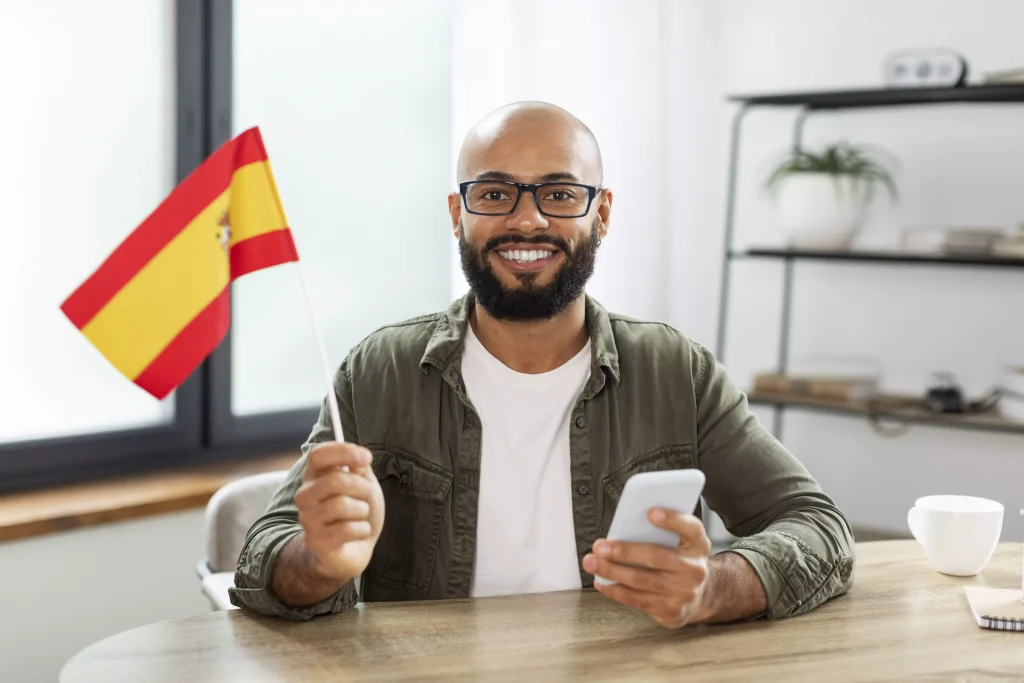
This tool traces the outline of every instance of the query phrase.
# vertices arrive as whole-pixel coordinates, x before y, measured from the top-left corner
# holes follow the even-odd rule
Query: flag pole
[[[344,442],[344,438],[337,399],[333,381],[333,372],[329,363],[321,329],[312,302],[304,274],[301,259],[294,262],[296,267],[300,284],[307,308],[310,320],[317,343],[322,366],[327,386],[327,399],[332,427],[336,441]]]

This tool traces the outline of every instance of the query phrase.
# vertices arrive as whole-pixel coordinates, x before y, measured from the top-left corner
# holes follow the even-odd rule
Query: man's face
[[[606,230],[610,208],[610,194],[599,190],[585,215],[571,218],[554,217],[542,214],[533,192],[522,192],[511,215],[479,215],[468,212],[461,196],[455,192],[449,200],[463,271],[478,303],[495,318],[509,320],[540,320],[555,317],[580,297],[594,269],[598,245]],[[459,180],[508,180],[522,183],[563,182],[600,186],[600,167],[586,139],[579,139],[577,130],[540,121],[535,125],[519,123],[482,138],[479,144],[464,147]]]
[[[599,241],[598,222],[596,218],[591,228],[574,243],[556,235],[541,233],[527,237],[514,234],[497,234],[478,247],[472,246],[467,239],[464,223],[459,236],[459,250],[463,271],[477,301],[495,318],[510,320],[527,320],[550,319],[563,311],[580,296],[594,269]],[[533,261],[524,260],[524,251],[532,252],[526,258],[537,258]],[[511,277],[512,285],[505,284]]]

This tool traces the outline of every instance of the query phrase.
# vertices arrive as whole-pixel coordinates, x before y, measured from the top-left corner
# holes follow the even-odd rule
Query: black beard
[[[460,224],[459,250],[464,274],[477,302],[494,318],[515,321],[551,319],[564,311],[583,293],[585,285],[593,273],[599,244],[598,223],[595,219],[588,239],[571,251],[567,241],[557,236],[541,233],[528,238],[520,235],[508,234],[490,239],[477,254],[466,240],[464,228]],[[485,256],[500,246],[510,243],[527,244],[542,244],[553,246],[565,254],[566,260],[549,285],[536,285],[537,273],[516,273],[521,287],[509,290],[500,281]]]

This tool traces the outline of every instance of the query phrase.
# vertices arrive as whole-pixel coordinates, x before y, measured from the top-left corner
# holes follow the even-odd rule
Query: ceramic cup
[[[1004,511],[1003,505],[993,500],[963,495],[934,495],[918,499],[908,513],[908,525],[912,534],[923,547],[930,562],[938,572],[955,576],[972,576],[978,574],[988,562],[1000,538]]]

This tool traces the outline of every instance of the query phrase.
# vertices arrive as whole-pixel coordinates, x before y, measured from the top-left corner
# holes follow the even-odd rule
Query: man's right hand
[[[385,512],[383,495],[379,483],[370,466],[372,455],[368,450],[355,444],[330,442],[316,445],[309,451],[302,484],[293,499],[299,511],[299,521],[303,529],[305,547],[316,559],[316,570],[323,578],[343,582],[360,575],[367,567],[382,529]]]

